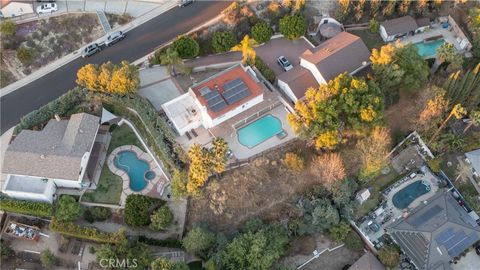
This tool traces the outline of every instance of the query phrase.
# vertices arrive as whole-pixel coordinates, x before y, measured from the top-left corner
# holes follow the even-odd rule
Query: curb
[[[43,67],[31,74],[5,87],[0,89],[0,97],[2,97],[52,72],[76,59],[80,56],[80,52],[86,46],[82,46],[82,47],[75,51]],[[160,15],[168,11],[177,6],[176,2],[172,2],[166,7],[161,6],[154,9],[137,18],[129,23],[111,30],[127,32]],[[96,42],[101,45],[104,43],[105,37],[108,35],[106,34],[101,37],[95,41],[93,41],[89,44]]]

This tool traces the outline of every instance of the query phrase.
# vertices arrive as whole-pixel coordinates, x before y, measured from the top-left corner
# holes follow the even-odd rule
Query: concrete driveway
[[[294,66],[299,65],[300,61],[300,56],[305,50],[314,48],[303,37],[297,40],[291,41],[283,37],[279,37],[271,40],[262,46],[256,48],[257,55],[273,70],[276,76],[277,76],[284,72],[284,71],[277,62],[277,58],[282,55],[286,57],[290,62]]]

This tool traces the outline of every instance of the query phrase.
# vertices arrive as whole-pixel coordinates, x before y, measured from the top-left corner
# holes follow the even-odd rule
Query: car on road
[[[277,58],[277,61],[280,66],[286,71],[291,70],[293,67],[286,57],[285,56],[281,56]]]
[[[112,32],[107,38],[105,42],[106,47],[107,46],[110,46],[125,38],[125,34],[121,31],[114,31],[116,32]]]
[[[38,14],[42,14],[51,13],[57,11],[58,11],[58,7],[56,3],[47,3],[45,4],[44,4],[37,6],[36,10]]]
[[[194,2],[194,0],[180,0],[178,6],[180,7],[184,7]]]
[[[96,43],[93,43],[89,45],[85,47],[85,48],[82,52],[82,58],[85,58],[90,56],[100,51],[101,51],[101,47]]]

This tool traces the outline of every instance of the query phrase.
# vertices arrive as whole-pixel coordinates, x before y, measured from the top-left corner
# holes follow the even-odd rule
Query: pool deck
[[[123,188],[120,201],[120,205],[124,205],[127,196],[133,194],[140,194],[150,196],[152,195],[152,193],[160,197],[160,193],[165,185],[166,181],[163,176],[161,169],[157,165],[153,158],[147,153],[143,151],[136,146],[132,145],[125,145],[114,149],[110,154],[107,159],[107,165],[111,172],[121,177],[123,181]],[[142,190],[138,192],[133,191],[130,187],[130,179],[128,175],[124,170],[120,169],[115,166],[114,159],[118,153],[123,151],[130,151],[135,153],[139,159],[146,161],[149,165],[151,171],[155,172],[155,177],[151,180],[147,180],[147,186]]]
[[[385,233],[384,228],[385,228],[394,221],[402,217],[405,211],[413,209],[433,196],[439,190],[439,179],[427,169],[425,175],[421,174],[417,174],[414,178],[410,178],[408,175],[391,186],[389,191],[387,193],[388,187],[384,192],[386,203],[383,213],[373,219],[369,218],[358,226],[370,240],[370,241],[374,243]],[[431,188],[430,191],[417,198],[405,209],[398,209],[393,204],[392,199],[395,194],[407,186],[419,180],[424,180],[428,182]],[[377,232],[371,231],[368,227],[368,221],[373,221],[380,225],[381,229]],[[389,221],[382,223],[389,214],[391,217]]]

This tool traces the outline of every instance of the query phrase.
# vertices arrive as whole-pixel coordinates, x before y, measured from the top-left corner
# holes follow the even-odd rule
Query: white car
[[[106,38],[105,44],[106,46],[110,46],[125,38],[125,34],[121,31],[117,31],[112,33]]]
[[[51,13],[57,11],[58,11],[58,7],[56,3],[44,3],[46,4],[39,5],[36,10],[38,14],[42,14]]]

